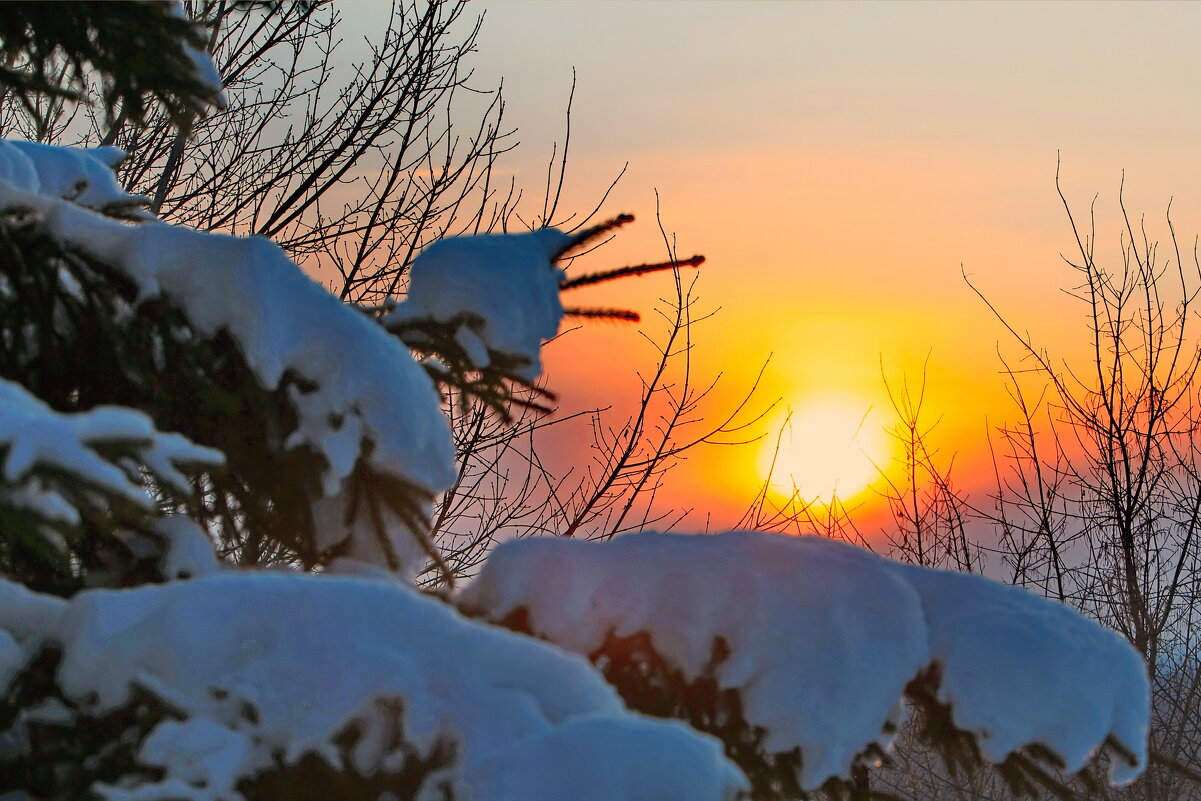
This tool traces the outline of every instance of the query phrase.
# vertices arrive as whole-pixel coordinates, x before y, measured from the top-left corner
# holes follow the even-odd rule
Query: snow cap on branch
[[[220,563],[208,535],[191,518],[181,515],[172,515],[159,519],[153,526],[153,531],[167,543],[160,567],[162,575],[169,580],[195,578],[217,572],[220,568]]]
[[[18,140],[0,140],[0,178],[25,191],[67,200],[98,211],[116,212],[128,216],[136,209],[149,204],[150,199],[144,196],[128,194],[116,179],[112,169],[125,159],[125,151],[109,146],[95,148],[63,147]],[[134,216],[149,217],[148,213],[143,212]]]
[[[66,602],[43,598],[0,579],[0,599],[17,601],[0,614],[0,669],[33,656],[42,642],[56,642],[64,653],[56,678],[65,695],[93,715],[128,703],[135,686],[151,692],[185,716],[159,723],[140,746],[139,761],[164,769],[161,779],[144,777],[94,789],[106,798],[164,801],[181,797],[236,801],[238,781],[314,753],[332,767],[370,776],[381,770],[397,771],[448,744],[453,761],[437,778],[448,781],[455,797],[482,801],[611,801],[649,797],[661,801],[731,801],[746,782],[713,739],[682,726],[628,712],[615,693],[583,659],[536,640],[461,617],[449,606],[397,583],[339,577],[227,572],[192,580],[119,591],[85,591]],[[353,726],[360,733],[346,752],[338,743],[339,735]],[[443,797],[428,785],[420,798]],[[388,734],[399,726],[402,742]]]
[[[541,373],[540,350],[543,342],[556,336],[563,311],[558,288],[565,275],[553,262],[572,239],[568,234],[549,228],[521,234],[492,234],[446,238],[429,246],[412,264],[407,298],[382,321],[386,328],[421,321],[459,324],[456,340],[480,370],[489,366],[489,351],[516,359],[524,365],[513,372],[519,378],[531,382]]]
[[[285,444],[291,448],[309,446],[326,459],[325,494],[335,495],[361,455],[378,471],[399,476],[434,494],[454,481],[453,449],[448,424],[441,413],[434,385],[409,352],[379,325],[339,301],[306,275],[274,244],[260,237],[244,238],[201,232],[155,222],[129,226],[52,197],[28,192],[0,180],[0,208],[29,211],[58,240],[120,270],[137,285],[141,300],[164,295],[184,311],[191,325],[204,337],[226,331],[238,344],[248,364],[264,387],[274,390],[289,373],[306,381],[289,388],[300,422]],[[363,441],[372,443],[366,455]]]
[[[0,449],[4,454],[2,471],[3,481],[12,486],[6,499],[21,506],[23,497],[31,509],[56,522],[78,523],[78,513],[68,500],[29,475],[38,467],[65,473],[89,485],[145,509],[153,509],[153,500],[128,467],[102,455],[97,446],[119,446],[134,453],[143,467],[168,486],[186,494],[192,489],[178,467],[182,465],[220,466],[224,461],[222,453],[196,445],[180,435],[156,431],[150,418],[137,410],[120,407],[99,407],[76,414],[59,414],[16,383],[0,379]],[[15,490],[24,487],[32,491],[26,496]]]
[[[1065,605],[1039,597],[1026,590],[973,575],[891,563],[893,570],[920,594],[929,633],[931,661],[940,665],[939,700],[950,705],[956,726],[973,734],[985,758],[996,764],[1020,747],[1038,741],[1060,755],[1070,773],[1082,769],[1111,735],[1136,758],[1135,765],[1112,754],[1108,774],[1116,785],[1134,780],[1146,766],[1150,697],[1146,666],[1138,652],[1115,633],[1087,619]]]
[[[192,77],[202,86],[211,91],[211,102],[217,109],[226,109],[227,99],[224,94],[224,81],[208,52],[197,48],[185,41],[180,41],[183,51],[190,60]],[[185,20],[187,16],[181,0],[173,0],[168,4],[170,15]],[[208,39],[208,33],[203,26],[198,24],[195,28],[198,38]]]
[[[950,705],[955,725],[975,736],[988,760],[999,761],[1021,746],[1040,743],[1062,757],[1069,770],[1078,770],[1112,737],[1136,758],[1132,765],[1112,753],[1111,778],[1119,783],[1134,779],[1145,765],[1149,708],[1146,670],[1138,654],[1121,638],[1060,604],[977,577],[902,565],[824,538],[735,532],[719,535],[632,534],[602,544],[562,539],[528,539],[501,544],[459,600],[464,608],[498,621],[524,609],[532,632],[579,654],[593,654],[608,637],[648,633],[657,652],[688,677],[704,667],[718,638],[729,648],[729,657],[717,665],[718,688],[739,691],[747,723],[766,729],[765,748],[779,753],[801,748],[800,786],[815,790],[829,777],[847,776],[856,756],[871,743],[887,744],[882,732],[908,682],[933,662],[942,670],[939,700]]]

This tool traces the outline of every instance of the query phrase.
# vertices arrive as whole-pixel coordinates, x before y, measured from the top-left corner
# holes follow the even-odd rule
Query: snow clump
[[[313,386],[289,388],[300,422],[285,444],[288,448],[310,447],[327,460],[322,483],[327,497],[337,493],[363,452],[364,439],[373,443],[366,461],[379,472],[396,475],[436,494],[454,481],[454,452],[447,421],[441,413],[433,383],[404,346],[373,321],[339,301],[300,270],[276,245],[261,237],[244,238],[201,232],[156,222],[130,226],[55,198],[24,191],[0,180],[0,208],[30,211],[64,245],[78,249],[119,269],[138,286],[140,301],[164,295],[183,310],[192,326],[204,337],[227,331],[238,344],[264,389],[275,390],[288,372],[308,380]]]
[[[227,107],[227,100],[223,92],[224,82],[209,53],[203,50],[199,50],[185,41],[182,44],[185,53],[192,63],[192,76],[213,93],[212,102],[219,110]],[[186,11],[181,0],[173,0],[168,5],[170,15],[182,19],[187,19]],[[200,35],[207,38],[209,34],[202,24],[194,26]]]
[[[921,598],[929,634],[930,660],[941,667],[938,700],[951,706],[955,726],[973,734],[985,758],[997,764],[1019,747],[1038,742],[1049,747],[1062,758],[1069,773],[1082,769],[1111,735],[1136,757],[1134,764],[1115,756],[1110,760],[1109,777],[1116,785],[1134,780],[1146,765],[1150,699],[1146,668],[1142,658],[1127,641],[1064,605],[976,575],[892,563],[891,569],[916,589]]]
[[[887,744],[881,732],[908,682],[933,663],[942,670],[939,700],[950,705],[955,725],[975,735],[986,757],[996,763],[1021,746],[1041,743],[1062,757],[1070,770],[1079,770],[1110,736],[1136,757],[1133,766],[1114,756],[1110,776],[1119,783],[1135,778],[1146,763],[1149,693],[1146,670],[1138,653],[1117,635],[1057,603],[979,577],[901,565],[857,548],[817,536],[789,537],[753,532],[733,532],[720,535],[632,534],[602,544],[562,539],[528,539],[500,544],[459,600],[462,607],[499,621],[523,609],[533,633],[579,654],[594,654],[607,637],[647,632],[656,651],[690,678],[706,665],[716,638],[726,642],[730,656],[717,666],[718,689],[738,690],[747,722],[767,730],[764,747],[775,752],[802,750],[801,788],[816,789],[828,778],[847,775],[856,756],[871,743]]]
[[[190,580],[117,591],[84,591],[67,601],[43,597],[0,579],[0,678],[12,679],[14,665],[30,660],[43,643],[56,643],[64,653],[56,678],[65,696],[87,714],[101,714],[127,703],[135,686],[153,693],[186,717],[158,723],[140,746],[139,761],[163,769],[161,778],[126,779],[119,787],[99,784],[91,789],[111,801],[240,801],[236,784],[278,764],[294,765],[308,753],[363,776],[402,769],[407,760],[432,753],[439,744],[449,744],[454,758],[437,780],[448,782],[456,797],[484,801],[608,801],[649,797],[661,801],[731,801],[746,783],[715,740],[681,725],[632,714],[585,660],[544,643],[462,617],[449,606],[400,584],[343,577],[228,571]],[[360,732],[346,758],[334,739],[353,725]],[[388,732],[399,720],[405,745],[390,744]],[[404,714],[399,718],[388,700],[399,700]]]
[[[148,197],[128,194],[117,181],[113,169],[127,156],[120,148],[106,146],[93,148],[55,146],[34,142],[15,140],[0,140],[0,179],[22,190],[68,201],[99,211],[128,215],[134,210],[151,202]],[[134,215],[150,217],[148,212]]]
[[[185,494],[193,491],[178,465],[220,466],[225,461],[221,452],[195,444],[179,434],[158,432],[147,414],[124,407],[102,406],[74,414],[58,413],[15,382],[0,379],[0,450],[4,451],[2,469],[4,481],[25,491],[6,493],[6,501],[25,506],[54,522],[78,523],[79,512],[66,498],[30,474],[34,469],[43,468],[66,472],[91,485],[145,509],[152,509],[154,501],[141,483],[137,468],[103,457],[96,447],[102,445],[123,445],[133,451],[141,465],[167,485]]]
[[[540,350],[543,342],[556,336],[564,310],[559,295],[559,285],[565,275],[552,261],[572,240],[568,234],[549,228],[521,234],[493,234],[445,238],[431,245],[422,252],[410,267],[410,283],[406,298],[382,322],[388,328],[412,322],[432,321],[458,324],[456,340],[479,370],[490,366],[490,351],[517,360],[521,366],[511,372],[521,380],[532,381],[541,373]]]

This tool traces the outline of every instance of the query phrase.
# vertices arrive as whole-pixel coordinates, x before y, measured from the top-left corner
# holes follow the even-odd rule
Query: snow
[[[327,552],[337,547],[340,558],[393,570],[391,560],[379,538],[370,514],[356,514],[347,522],[355,502],[344,493],[336,496],[318,499],[312,506],[315,539],[314,546],[318,552]],[[401,536],[402,528],[390,525],[387,529],[388,545],[402,569],[399,574],[409,579],[429,560],[421,543],[413,536]]]
[[[1064,758],[1070,769],[1079,769],[1110,735],[1139,758],[1137,767],[1115,763],[1110,777],[1119,782],[1130,780],[1144,767],[1148,719],[1148,684],[1141,657],[1122,639],[1061,605],[981,578],[901,565],[824,538],[734,532],[718,535],[637,534],[598,544],[562,539],[530,539],[501,544],[459,600],[462,607],[497,620],[525,608],[534,633],[579,654],[594,653],[609,632],[619,637],[647,631],[659,653],[690,678],[704,665],[715,637],[724,639],[732,654],[716,671],[720,688],[740,691],[747,721],[768,731],[764,747],[776,752],[802,748],[801,787],[814,790],[830,776],[845,776],[855,756],[871,742],[885,744],[880,729],[907,682],[934,661],[944,671],[939,700],[950,704],[956,724],[978,736],[986,757],[997,762],[1020,746],[1040,742]]]
[[[7,687],[12,680],[32,659],[46,632],[51,631],[67,607],[67,603],[57,598],[35,593],[16,583],[0,579],[0,688]]]
[[[830,776],[847,775],[854,756],[872,742],[887,745],[882,729],[897,698],[926,661],[926,636],[919,597],[871,554],[824,540],[800,540],[758,535],[695,538],[682,535],[644,535],[603,543],[581,543],[571,540],[523,540],[498,547],[461,600],[464,607],[500,618],[519,608],[528,608],[534,632],[571,651],[587,655],[597,650],[610,632],[619,637],[649,631],[656,649],[692,681],[710,660],[714,638],[723,637],[732,654],[715,673],[720,689],[739,688],[747,722],[767,729],[766,749],[780,752],[803,748],[802,787],[817,788]]]
[[[249,737],[201,715],[182,722],[167,720],[158,725],[142,744],[137,757],[143,764],[162,768],[167,780],[148,782],[133,789],[102,785],[95,788],[105,801],[152,801],[169,798],[173,801],[222,801],[238,798],[236,783],[249,767],[253,744]]]
[[[126,157],[124,151],[114,147],[85,148],[53,146],[35,142],[12,140],[0,140],[0,178],[19,189],[69,201],[95,210],[127,213],[150,202],[148,197],[128,194],[117,181],[112,169]]]
[[[451,607],[398,583],[334,576],[224,571],[193,580],[114,591],[87,591],[48,607],[20,588],[0,579],[0,596],[25,597],[34,626],[5,606],[2,630],[31,654],[41,641],[60,642],[64,653],[57,680],[65,695],[91,713],[101,713],[126,703],[135,684],[156,694],[187,715],[184,722],[162,721],[142,744],[140,759],[163,768],[162,779],[95,789],[108,799],[235,801],[237,781],[272,765],[273,753],[292,764],[309,752],[340,765],[333,738],[353,722],[364,732],[349,754],[354,769],[368,775],[384,764],[396,770],[405,757],[386,744],[390,698],[402,700],[404,739],[426,754],[441,740],[454,744],[457,758],[449,773],[457,797],[483,801],[563,801],[612,801],[616,798],[697,801],[732,799],[745,782],[714,740],[677,724],[631,714],[585,660],[538,641],[461,617]]]
[[[950,704],[955,725],[974,734],[985,758],[998,763],[1014,750],[1030,742],[1043,742],[1063,758],[1070,773],[1082,769],[1110,734],[1137,757],[1136,766],[1116,757],[1110,762],[1110,780],[1119,784],[1135,779],[1147,762],[1149,688],[1143,659],[1126,641],[1061,604],[1038,597],[1023,589],[997,583],[972,575],[900,565],[894,567],[920,594],[930,632],[931,657],[943,670],[938,700]]]
[[[68,603],[62,599],[34,592],[16,583],[0,578],[0,628],[21,643],[25,643],[27,648],[32,648],[31,643],[37,643],[46,632],[53,630],[61,616],[67,609]]]
[[[166,541],[167,548],[162,560],[161,568],[163,576],[169,580],[193,578],[214,573],[221,568],[208,535],[190,518],[180,515],[172,515],[154,521],[152,530]]]
[[[49,523],[68,525],[79,524],[79,511],[68,501],[36,477],[30,476],[20,486],[0,488],[0,503],[29,511]]]
[[[212,103],[219,109],[227,108],[227,100],[223,92],[224,84],[222,77],[213,62],[209,53],[195,48],[183,41],[183,50],[192,63],[192,76],[213,93]],[[182,19],[187,16],[181,0],[174,0],[168,4],[169,14]],[[196,28],[199,34],[207,38],[209,33],[200,24]]]
[[[460,324],[455,337],[478,370],[492,363],[487,350],[519,360],[520,366],[512,374],[531,382],[541,373],[540,352],[542,342],[556,336],[563,311],[558,292],[563,273],[551,261],[572,239],[556,229],[543,229],[522,234],[492,234],[444,238],[425,249],[411,265],[408,295],[382,322],[389,328],[414,322],[429,321]]]
[[[24,492],[11,496],[17,503],[44,514],[48,519],[61,522],[78,522],[78,513],[68,501],[28,474],[37,467],[66,471],[81,480],[147,509],[153,508],[153,498],[136,480],[136,470],[127,469],[101,456],[94,447],[103,444],[125,443],[133,449],[139,460],[160,480],[185,492],[189,490],[186,479],[176,467],[185,464],[216,466],[223,464],[225,458],[217,451],[196,445],[181,435],[156,431],[149,417],[138,411],[120,407],[102,406],[74,414],[58,413],[16,383],[0,379],[0,448],[5,450],[2,469],[4,480],[12,485],[25,481]]]
[[[583,717],[569,720],[538,740],[536,749],[521,741],[495,755],[480,771],[477,785],[487,789],[472,798],[502,801],[521,799],[624,801],[658,801],[675,798],[686,799],[730,798],[743,780],[720,755],[698,753],[697,732],[678,722],[666,721],[661,726],[648,726],[646,718],[630,717]]]
[[[451,485],[455,477],[454,452],[450,431],[432,381],[403,345],[371,319],[348,307],[307,276],[274,244],[260,237],[240,238],[170,226],[156,221],[130,226],[75,205],[0,180],[0,209],[25,209],[57,239],[123,271],[138,287],[140,301],[165,295],[183,310],[192,326],[204,337],[226,330],[239,345],[250,367],[266,389],[276,389],[287,374],[310,383],[289,385],[289,396],[298,413],[299,425],[284,443],[287,448],[310,447],[326,459],[322,488],[326,496],[336,496],[360,457],[377,472],[396,476],[433,494]],[[414,549],[401,541],[395,550],[412,553]],[[411,539],[396,531],[389,536],[403,540]]]

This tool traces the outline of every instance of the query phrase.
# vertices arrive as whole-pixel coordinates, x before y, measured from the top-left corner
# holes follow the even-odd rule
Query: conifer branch
[[[577,307],[567,307],[563,310],[565,316],[577,317],[593,319],[604,319],[634,322],[640,322],[642,316],[637,312],[628,310],[599,308]]]
[[[574,235],[566,245],[554,254],[552,261],[556,261],[562,258],[565,254],[594,240],[598,237],[612,230],[634,221],[634,215],[623,213],[596,226],[586,228]]]
[[[626,277],[643,275],[655,272],[683,267],[698,267],[706,261],[704,256],[698,254],[684,260],[645,264],[630,266],[578,276],[561,282],[559,286],[560,291],[564,291]]]

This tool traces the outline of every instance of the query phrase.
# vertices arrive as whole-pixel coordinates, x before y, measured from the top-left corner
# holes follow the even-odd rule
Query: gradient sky
[[[711,407],[715,415],[744,389],[768,354],[773,359],[759,396],[801,409],[814,398],[837,397],[879,427],[891,421],[880,371],[916,382],[928,355],[927,406],[943,456],[955,454],[962,483],[982,473],[986,425],[1011,417],[996,352],[1017,353],[1012,342],[964,282],[964,272],[1021,328],[1055,352],[1069,354],[1085,343],[1084,311],[1059,292],[1074,282],[1061,257],[1074,243],[1054,185],[1058,152],[1064,192],[1082,214],[1097,194],[1099,251],[1116,254],[1119,229],[1113,214],[1124,169],[1128,208],[1146,214],[1153,236],[1164,237],[1163,214],[1171,198],[1177,231],[1190,243],[1201,224],[1201,4],[1052,3],[502,2],[474,4],[486,16],[474,65],[479,87],[504,81],[508,120],[520,129],[521,147],[505,165],[537,193],[553,141],[561,138],[573,67],[577,75],[565,208],[590,207],[626,162],[630,167],[603,210],[637,214],[602,260],[616,264],[660,258],[664,248],[654,221],[656,188],[666,229],[677,235],[680,253],[708,256],[698,288],[702,304],[722,311],[698,333],[697,368],[704,374],[725,373]],[[632,370],[648,367],[651,354],[633,330],[599,325],[552,346],[548,372],[567,409],[630,402]],[[728,518],[746,503],[757,479],[755,447],[699,455],[674,477],[671,499]],[[628,304],[647,313],[669,281],[645,278],[573,301]],[[604,353],[601,381],[596,360],[579,356]]]

